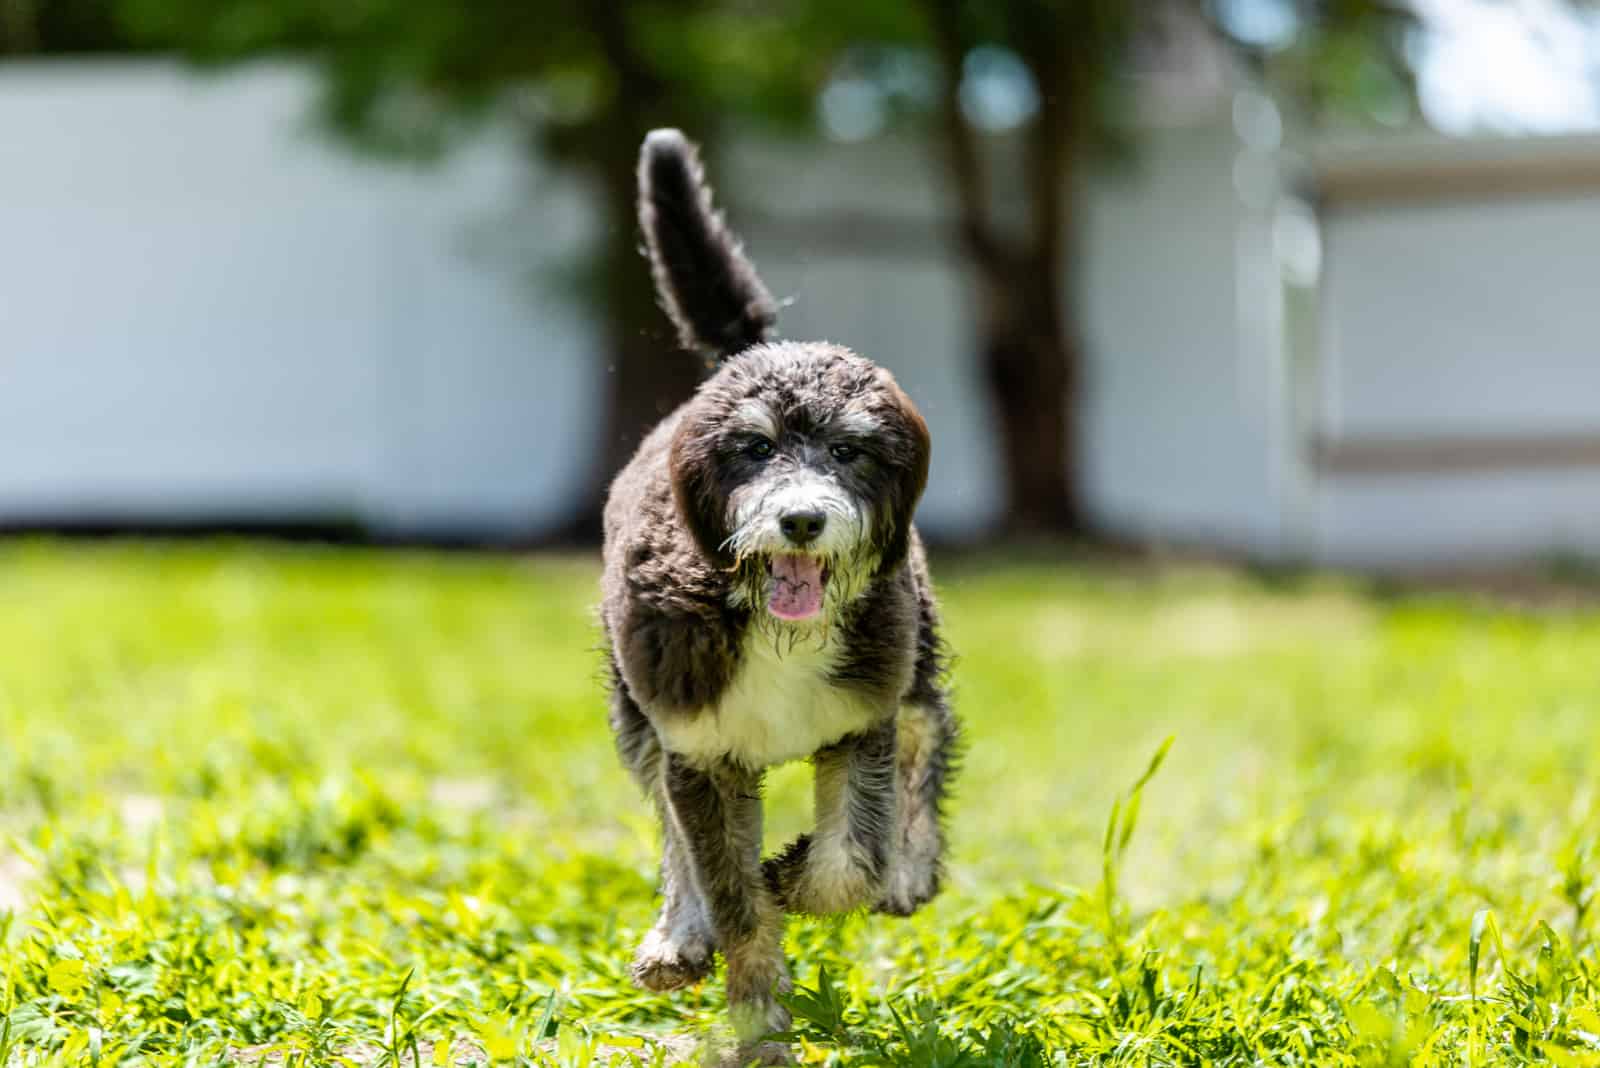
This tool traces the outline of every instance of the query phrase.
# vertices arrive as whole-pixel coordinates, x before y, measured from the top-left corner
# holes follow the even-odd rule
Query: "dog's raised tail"
[[[682,347],[716,358],[729,355],[766,340],[776,320],[776,304],[714,204],[695,146],[677,129],[655,129],[643,140],[638,169],[639,197],[638,212],[659,299],[676,329]]]

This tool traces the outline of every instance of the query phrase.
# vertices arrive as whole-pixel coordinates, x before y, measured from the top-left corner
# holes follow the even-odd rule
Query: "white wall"
[[[1320,431],[1335,440],[1600,435],[1600,306],[1596,300],[1596,234],[1600,234],[1600,193],[1363,207],[1331,213],[1325,221],[1329,273],[1326,281]],[[1557,470],[1532,467],[1522,470],[1322,475],[1318,491],[1318,553],[1326,560],[1365,564],[1424,564],[1527,557],[1550,551],[1600,552],[1600,468]]]
[[[508,132],[490,132],[439,170],[415,170],[356,160],[310,129],[311,80],[289,67],[264,67],[205,80],[160,62],[8,65],[0,70],[0,496],[0,520],[348,517],[390,530],[522,535],[562,519],[581,491],[592,452],[601,391],[592,330],[566,282],[593,226],[579,191],[531,163]],[[1227,130],[1163,134],[1136,170],[1092,188],[1082,302],[1091,346],[1085,433],[1092,507],[1120,528],[1142,535],[1254,543],[1264,526],[1259,394],[1243,387],[1237,351]],[[782,333],[846,342],[892,368],[929,419],[936,440],[930,486],[919,517],[931,536],[961,537],[980,532],[1000,507],[991,417],[971,363],[967,289],[939,229],[942,193],[919,146],[890,141],[854,147],[746,145],[731,161],[726,189],[746,191],[734,213],[785,308]],[[896,219],[917,239],[910,250],[808,239],[807,218],[854,213]]]
[[[484,138],[440,171],[422,172],[358,161],[324,143],[308,126],[311,82],[288,68],[263,68],[217,80],[194,78],[161,63],[0,67],[0,377],[0,512],[7,520],[93,518],[350,517],[389,526],[525,527],[559,519],[583,486],[572,443],[592,441],[598,384],[587,324],[551,273],[581,246],[587,211],[576,191],[530,165],[509,138]]]
[[[1235,193],[1236,142],[1225,120],[1158,133],[1147,140],[1134,168],[1101,177],[1088,200],[1081,306],[1089,357],[1085,438],[1087,487],[1099,512],[1113,528],[1145,540],[1215,545],[1269,555],[1279,551],[1282,535],[1274,416],[1281,399],[1276,382],[1277,336],[1261,337],[1241,310],[1262,311],[1277,298],[1275,275],[1263,281],[1252,276],[1260,251],[1248,240],[1253,219]]]

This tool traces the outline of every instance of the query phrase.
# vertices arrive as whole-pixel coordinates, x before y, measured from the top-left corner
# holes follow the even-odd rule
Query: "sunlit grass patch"
[[[911,922],[864,916],[790,924],[800,1056],[853,1064],[1600,1064],[1600,1000],[1594,984],[1600,617],[1578,609],[1543,615],[1450,597],[1369,595],[1337,579],[1268,586],[1215,569],[1137,572],[987,559],[938,568],[969,743],[952,813],[954,852],[947,894]],[[464,1061],[647,1064],[693,1056],[723,1015],[717,984],[665,998],[632,989],[625,966],[652,917],[655,850],[650,816],[617,765],[603,719],[591,559],[446,556],[240,545],[38,544],[0,546],[0,552],[0,1063],[385,1063]],[[772,844],[806,825],[806,769],[782,768],[768,790]],[[1174,744],[1129,815],[1132,787],[1168,736]]]

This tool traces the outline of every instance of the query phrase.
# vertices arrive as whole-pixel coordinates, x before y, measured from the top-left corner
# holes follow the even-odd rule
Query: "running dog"
[[[832,914],[863,908],[907,916],[939,890],[944,839],[940,816],[958,729],[948,698],[937,608],[913,513],[927,481],[931,442],[925,422],[889,372],[837,344],[770,341],[776,304],[712,203],[695,147],[676,130],[656,130],[643,143],[639,167],[639,217],[659,298],[684,347],[721,362],[695,395],[656,426],[612,486],[606,507],[602,612],[612,677],[610,720],[621,759],[659,811],[663,828],[662,909],[634,959],[632,977],[641,987],[664,992],[705,978],[719,950],[726,963],[729,1006],[736,1032],[745,1043],[790,1026],[779,996],[790,989],[782,945],[785,913]],[[761,788],[765,767],[809,757],[815,772],[815,829],[763,861]]]

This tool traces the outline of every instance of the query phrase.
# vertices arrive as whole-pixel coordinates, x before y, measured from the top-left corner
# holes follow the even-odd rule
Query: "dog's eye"
[[[765,459],[770,457],[775,449],[772,442],[765,438],[755,438],[746,448],[746,455],[756,459]]]
[[[860,456],[860,449],[853,445],[841,443],[832,445],[830,452],[835,460],[842,463],[848,463]]]

